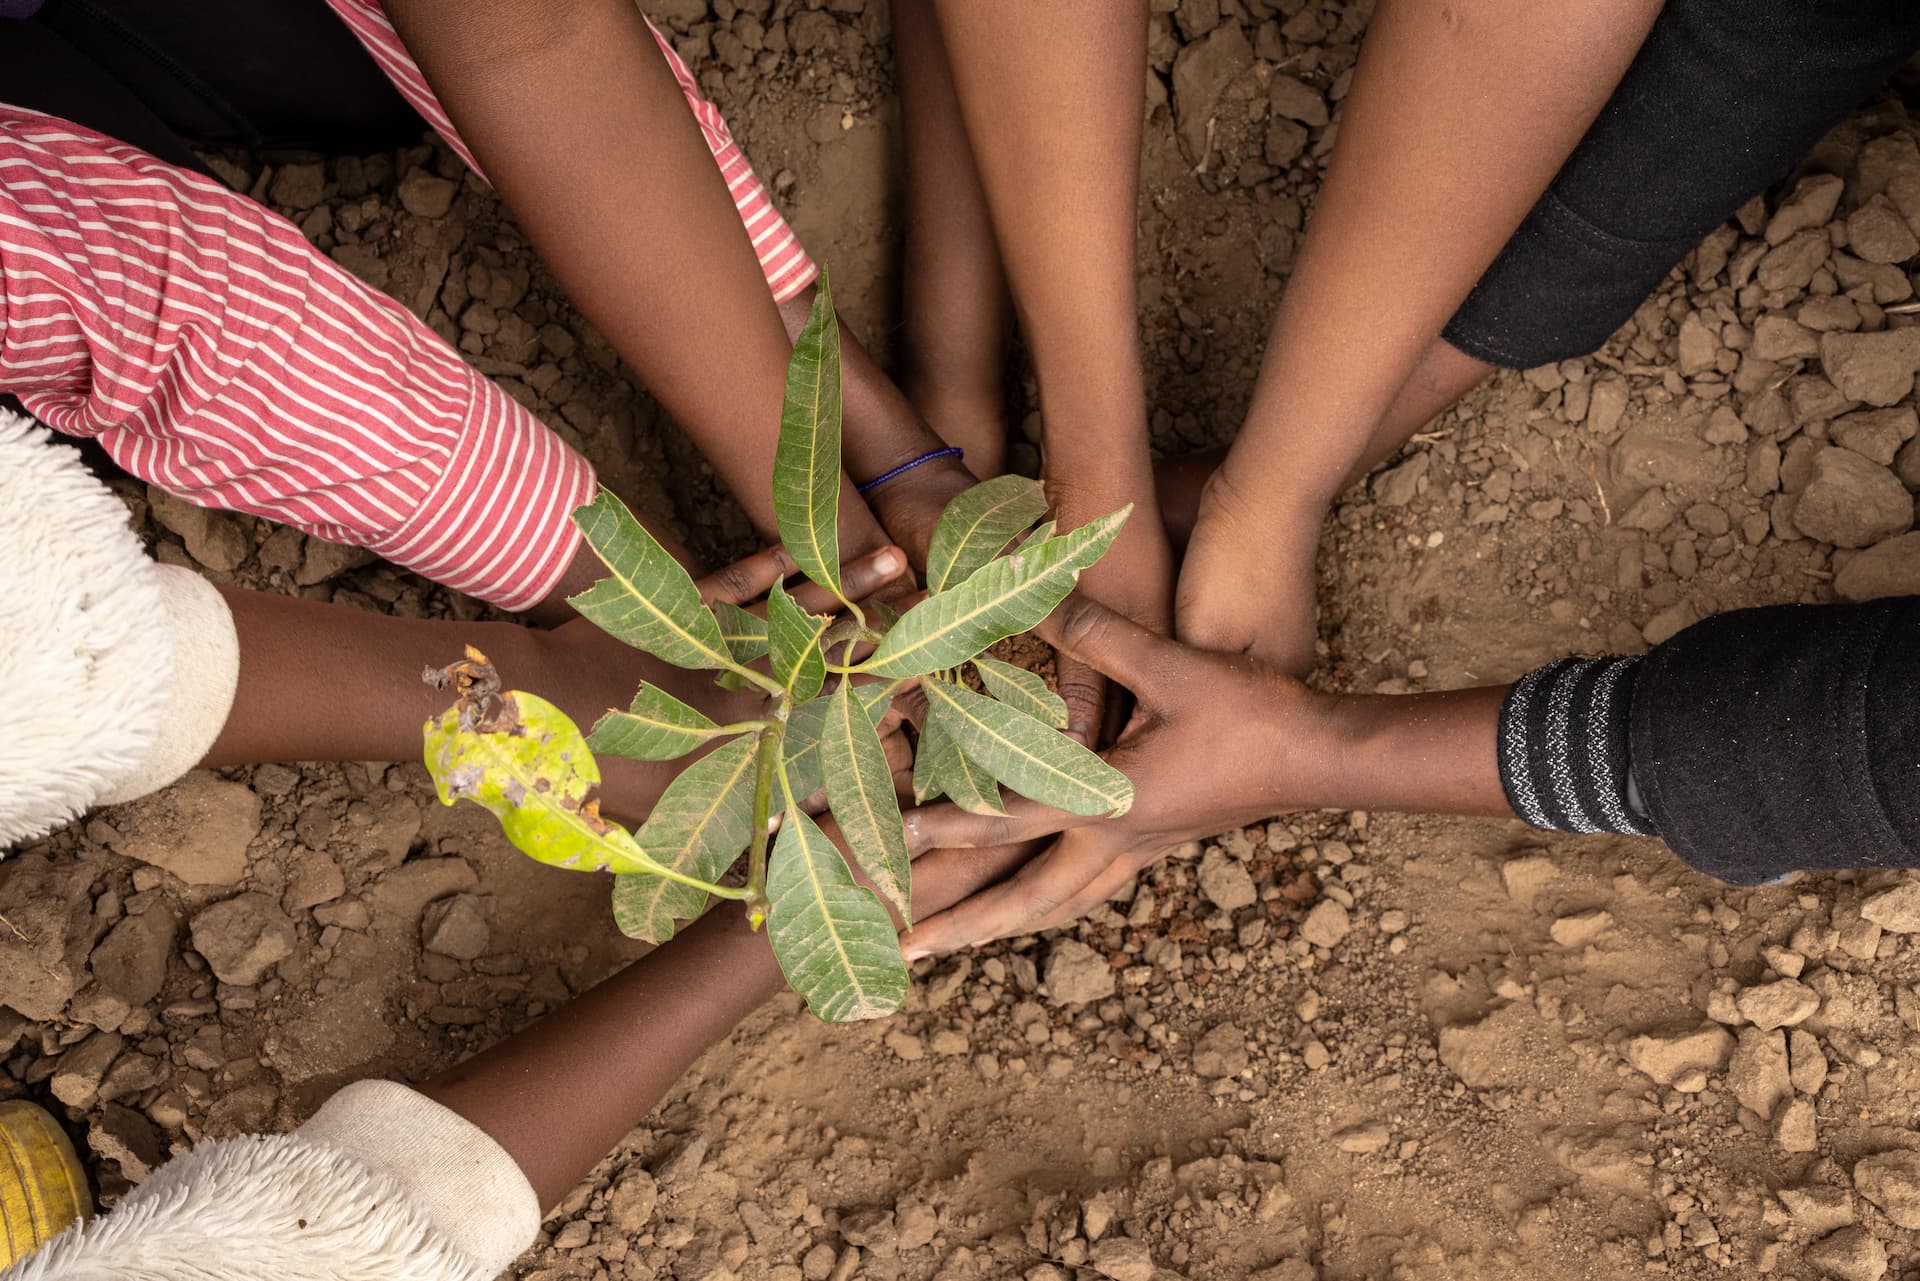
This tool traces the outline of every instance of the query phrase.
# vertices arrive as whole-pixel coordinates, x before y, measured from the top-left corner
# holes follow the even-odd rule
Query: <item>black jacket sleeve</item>
[[[1920,598],[1908,597],[1857,605],[1781,606],[1732,612],[1698,623],[1639,659],[1562,660],[1523,679],[1510,693],[1501,717],[1500,771],[1515,812],[1541,827],[1657,833],[1694,868],[1734,884],[1761,884],[1796,870],[1920,866]]]

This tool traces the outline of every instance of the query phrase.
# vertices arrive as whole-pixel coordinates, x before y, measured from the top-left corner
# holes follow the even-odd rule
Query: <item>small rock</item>
[[[1094,1245],[1090,1259],[1091,1266],[1100,1275],[1114,1281],[1154,1281],[1156,1270],[1149,1250],[1145,1243],[1133,1238],[1121,1237],[1098,1242]]]
[[[399,182],[396,193],[401,204],[408,212],[419,217],[435,219],[445,216],[449,212],[458,187],[453,181],[439,177],[420,167],[415,167]]]
[[[1795,1090],[1810,1095],[1818,1093],[1825,1083],[1829,1065],[1817,1037],[1811,1032],[1801,1029],[1793,1029],[1789,1039],[1790,1080]]]
[[[1903,934],[1920,933],[1920,880],[1910,880],[1890,889],[1873,895],[1861,904],[1859,915],[1891,932]]]
[[[1856,1226],[1842,1229],[1812,1244],[1805,1253],[1806,1261],[1828,1276],[1843,1281],[1881,1281],[1888,1269],[1888,1257],[1882,1244],[1864,1228]]]
[[[1223,94],[1234,81],[1254,67],[1254,53],[1237,21],[1220,25],[1203,39],[1187,44],[1176,58],[1172,73],[1172,100],[1177,135],[1182,148],[1192,162],[1199,163],[1208,150],[1208,125]]]
[[[1375,502],[1383,506],[1404,507],[1411,503],[1418,494],[1420,484],[1431,468],[1432,456],[1423,450],[1397,465],[1377,474],[1371,482],[1371,491]]]
[[[192,885],[229,885],[238,883],[247,871],[247,847],[259,830],[262,805],[260,798],[244,785],[223,780],[203,771],[194,771],[162,791],[108,811],[118,835],[111,843],[117,853],[163,868]]]
[[[1345,907],[1330,898],[1319,902],[1307,916],[1300,927],[1300,937],[1312,945],[1331,949],[1342,941],[1351,930],[1351,918]]]
[[[494,907],[494,896],[457,893],[429,903],[421,916],[421,934],[423,950],[461,960],[473,960],[485,954],[489,944]]]
[[[1885,195],[1875,195],[1851,215],[1847,222],[1848,250],[1856,256],[1870,263],[1893,264],[1903,263],[1920,253],[1920,243],[1900,212]]]
[[[658,1201],[658,1185],[651,1173],[637,1166],[630,1166],[613,1186],[607,1197],[606,1210],[608,1222],[625,1234],[635,1234],[645,1227],[651,1219]]]
[[[1824,229],[1802,231],[1769,251],[1761,258],[1754,276],[1763,289],[1790,292],[1804,289],[1824,264],[1832,247]]]
[[[149,486],[149,502],[154,520],[181,538],[190,557],[199,564],[216,571],[231,572],[244,563],[250,550],[249,542],[233,517],[185,501],[155,486]]]
[[[926,1051],[925,1044],[921,1038],[901,1028],[894,1028],[887,1033],[883,1039],[887,1047],[904,1062],[918,1062],[925,1058]]]
[[[130,1183],[139,1184],[166,1158],[167,1152],[152,1122],[139,1112],[117,1103],[108,1103],[90,1123],[87,1136],[88,1145],[99,1159],[117,1164],[123,1177]]]
[[[1890,409],[1856,411],[1834,421],[1829,434],[1834,444],[1851,450],[1882,466],[1892,467],[1903,444],[1920,434],[1920,418],[1911,406],[1897,406]]]
[[[1679,372],[1686,377],[1692,377],[1714,368],[1719,349],[1719,342],[1715,328],[1710,328],[1699,311],[1689,311],[1681,323],[1677,342]]]
[[[1320,91],[1292,76],[1277,73],[1270,84],[1270,101],[1273,111],[1284,117],[1311,127],[1325,126],[1331,117],[1325,99]]]
[[[1237,1025],[1230,1022],[1220,1024],[1208,1031],[1196,1044],[1193,1060],[1193,1070],[1198,1076],[1213,1079],[1236,1076],[1248,1066],[1249,1060],[1244,1034]]]
[[[93,1106],[106,1073],[125,1045],[124,1038],[116,1033],[96,1031],[62,1054],[49,1080],[49,1088],[56,1098],[70,1107],[85,1110]]]
[[[1104,956],[1076,940],[1064,939],[1054,943],[1046,963],[1045,980],[1048,993],[1056,1003],[1069,1005],[1101,1000],[1113,995],[1115,988],[1114,975]]]
[[[1254,904],[1258,899],[1258,892],[1244,864],[1231,858],[1224,850],[1215,847],[1208,850],[1199,867],[1198,880],[1202,893],[1221,910],[1230,912]]]
[[[1779,1102],[1792,1094],[1786,1034],[1780,1031],[1748,1027],[1741,1029],[1737,1046],[1728,1064],[1727,1085],[1741,1104],[1764,1120],[1771,1119]]]
[[[1790,1100],[1774,1119],[1772,1129],[1774,1140],[1787,1153],[1810,1153],[1817,1147],[1817,1121],[1815,1109],[1811,1101],[1803,1098],[1795,1098]]]
[[[1920,1228],[1920,1150],[1896,1149],[1859,1160],[1853,1167],[1852,1175],[1856,1191],[1884,1211],[1895,1224],[1906,1229]]]
[[[379,558],[366,548],[351,547],[311,537],[305,540],[302,563],[295,575],[295,582],[301,586],[313,586],[372,563]]]
[[[1841,599],[1855,602],[1920,594],[1920,531],[1901,535],[1882,541],[1852,557],[1834,577],[1834,590]]]
[[[1725,1028],[1715,1024],[1709,1024],[1691,1032],[1667,1035],[1641,1035],[1629,1042],[1625,1053],[1629,1064],[1662,1085],[1671,1085],[1690,1072],[1716,1070],[1726,1065],[1735,1040]]]
[[[282,897],[282,905],[290,913],[297,913],[337,899],[345,893],[346,885],[343,871],[332,858],[324,854],[308,852],[300,857],[288,879],[287,887]]]
[[[1803,178],[1767,222],[1763,236],[1769,245],[1779,245],[1794,235],[1806,230],[1823,228],[1836,212],[1845,185],[1840,176],[1821,174]]]
[[[0,1004],[33,1021],[50,1020],[58,1017],[84,981],[92,917],[88,877],[75,875],[70,860],[57,863],[39,854],[21,854],[0,861],[0,903],[6,904],[7,924],[0,929]],[[13,1022],[0,1014],[0,1026]]]
[[[1848,450],[1828,446],[1812,454],[1810,478],[1793,512],[1793,523],[1804,535],[1845,548],[1863,548],[1905,532],[1914,524],[1914,500],[1892,471]]]
[[[1878,406],[1893,406],[1913,392],[1915,372],[1920,372],[1920,328],[1911,327],[1871,333],[1828,333],[1821,338],[1821,362],[1828,379],[1848,399]]]
[[[155,904],[142,914],[126,917],[116,924],[95,948],[89,961],[96,987],[135,1008],[145,1006],[157,996],[164,984],[168,964],[180,919],[162,904]]]
[[[1738,997],[1737,1006],[1741,1014],[1760,1029],[1769,1030],[1795,1025],[1803,1021],[1819,1008],[1820,996],[1805,984],[1793,979],[1781,980],[1747,988]]]
[[[296,939],[294,927],[275,900],[262,893],[249,891],[206,908],[193,917],[190,927],[194,949],[200,953],[220,981],[238,986],[251,986],[260,981],[272,967],[292,953]]]
[[[1614,919],[1609,912],[1599,909],[1563,916],[1554,921],[1549,932],[1554,941],[1564,947],[1573,948],[1582,947],[1609,931],[1614,926]]]
[[[1369,1122],[1348,1127],[1337,1132],[1331,1137],[1338,1150],[1352,1154],[1372,1154],[1384,1149],[1390,1140],[1390,1131],[1386,1124],[1379,1122]]]
[[[1851,1199],[1844,1190],[1824,1183],[1810,1183],[1804,1187],[1783,1189],[1777,1194],[1798,1228],[1810,1236],[1819,1236],[1855,1222],[1856,1216]]]
[[[319,204],[325,193],[325,179],[323,167],[319,162],[283,165],[275,174],[269,186],[268,197],[271,203],[302,211],[308,210]]]

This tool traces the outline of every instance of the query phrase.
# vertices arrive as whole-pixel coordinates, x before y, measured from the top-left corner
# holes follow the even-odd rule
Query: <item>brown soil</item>
[[[1918,1145],[1916,952],[1858,910],[1898,874],[1842,875],[1734,892],[1687,872],[1657,842],[1545,836],[1516,824],[1356,814],[1293,816],[1180,852],[1075,929],[921,967],[911,1009],[891,1022],[830,1030],[780,999],[714,1052],[559,1211],[516,1271],[525,1278],[1267,1278],[1271,1281],[1776,1276],[1915,1276],[1916,1183],[1853,1175],[1862,1156]],[[1504,679],[1566,651],[1636,650],[1717,609],[1913,585],[1920,549],[1891,541],[1913,515],[1872,516],[1892,475],[1920,489],[1909,347],[1847,337],[1904,326],[1920,209],[1919,132],[1891,101],[1866,108],[1816,149],[1805,170],[1844,181],[1783,186],[1710,239],[1599,355],[1493,381],[1338,508],[1322,550],[1325,669],[1341,688],[1398,691]],[[513,852],[478,808],[440,808],[417,763],[231,771],[95,816],[0,864],[0,1091],[54,1100],[85,1134],[106,1199],[195,1137],[293,1125],[347,1079],[425,1074],[549,1010],[638,952],[612,929],[599,881],[541,867]],[[1141,264],[1155,445],[1173,453],[1230,439],[1332,134],[1314,104],[1339,101],[1368,6],[1305,0],[1155,0]],[[306,169],[310,157],[227,157],[231,181],[278,204],[328,252],[417,311],[593,460],[611,484],[717,557],[744,547],[747,527],[696,455],[545,277],[492,198],[438,145]],[[882,6],[870,0],[679,0],[655,5],[834,280],[845,315],[886,353],[897,273],[898,133]],[[227,580],[398,613],[477,618],[483,608],[387,567],[245,518],[197,516],[117,482],[158,556]],[[410,210],[397,181],[421,168],[462,183],[444,217]],[[1776,1033],[1749,1024],[1770,996],[1804,1019]],[[1792,975],[1807,988],[1742,993]]]

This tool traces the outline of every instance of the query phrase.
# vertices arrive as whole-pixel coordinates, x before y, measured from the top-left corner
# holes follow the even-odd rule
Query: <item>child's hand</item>
[[[917,567],[924,568],[934,528],[950,500],[979,482],[958,457],[946,457],[918,466],[868,493],[866,499],[887,533]]]
[[[1137,798],[1129,813],[1112,821],[1068,815],[1022,798],[1008,797],[1006,817],[978,816],[946,804],[912,811],[905,818],[912,851],[933,850],[924,863],[956,856],[956,850],[1005,846],[1061,832],[1058,841],[1008,880],[919,925],[905,939],[911,957],[1061,925],[1096,906],[1169,848],[1320,799],[1341,764],[1334,700],[1253,659],[1190,649],[1155,634],[1076,594],[1039,631],[1065,655],[1086,663],[1132,691],[1138,701],[1134,717],[1106,758],[1135,781]]]

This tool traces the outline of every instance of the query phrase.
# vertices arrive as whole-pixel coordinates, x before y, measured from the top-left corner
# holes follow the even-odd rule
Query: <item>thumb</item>
[[[1081,663],[1142,695],[1158,684],[1168,657],[1179,649],[1177,644],[1077,591],[1069,595],[1034,631],[1051,644],[1062,657]]]

